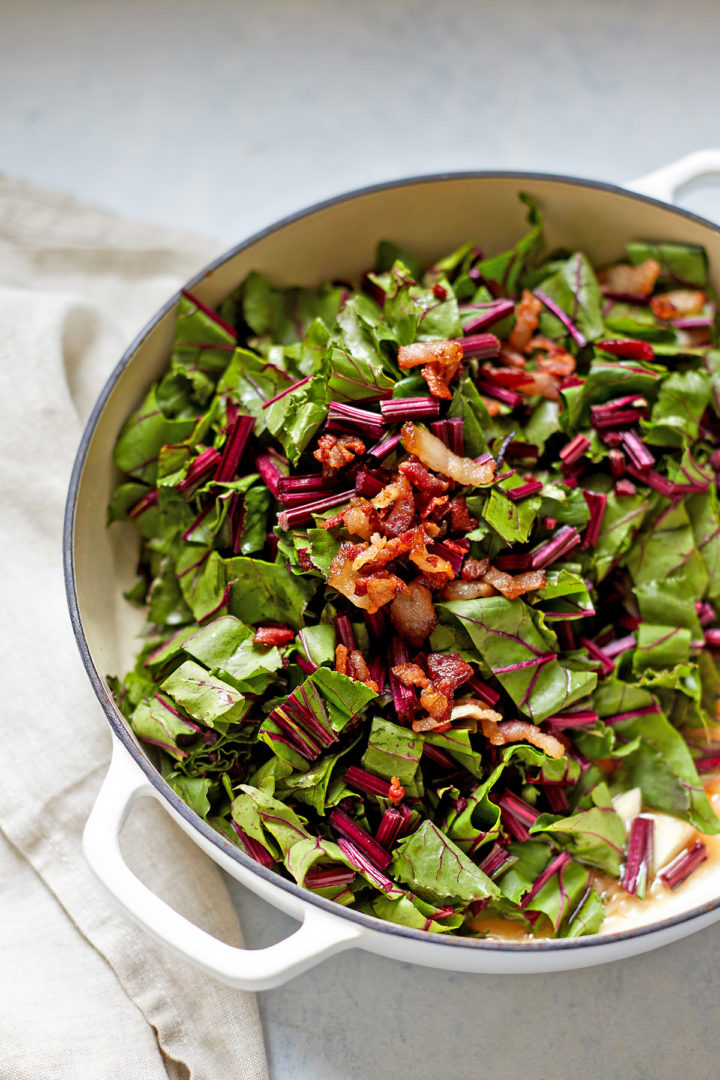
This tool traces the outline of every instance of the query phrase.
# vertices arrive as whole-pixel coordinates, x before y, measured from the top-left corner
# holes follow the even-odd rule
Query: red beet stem
[[[674,890],[688,878],[707,857],[707,849],[705,844],[698,839],[692,847],[675,858],[660,874],[661,879],[670,889]]]
[[[303,506],[292,509],[280,511],[278,515],[278,524],[285,531],[310,523],[314,514],[319,514],[347,503],[355,494],[354,489],[333,495],[321,500],[308,502]]]

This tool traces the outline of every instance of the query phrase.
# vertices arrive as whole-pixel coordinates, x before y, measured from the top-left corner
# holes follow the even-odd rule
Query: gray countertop
[[[439,0],[273,0],[252,4],[238,0],[124,0],[3,0],[0,16],[0,170],[59,188],[132,217],[206,233],[228,246],[288,212],[344,190],[399,176],[464,169],[534,169],[622,182],[699,148],[719,144],[718,10],[712,0],[618,2]],[[479,977],[424,969],[355,951],[344,953],[260,999],[273,1080],[350,1080],[378,1076],[567,1080],[575,1076],[707,1080],[719,1076],[720,1032],[715,1013],[720,926],[646,956],[574,973],[524,977]],[[293,923],[232,883],[249,945],[263,946],[291,932]],[[684,206],[720,218],[720,190],[707,185],[684,193]]]

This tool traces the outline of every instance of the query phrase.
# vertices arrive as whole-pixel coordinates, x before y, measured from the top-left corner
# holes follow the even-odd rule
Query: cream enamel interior
[[[544,210],[548,245],[585,250],[596,265],[619,256],[625,241],[635,238],[701,243],[706,247],[713,267],[720,268],[720,232],[709,224],[623,192],[562,179],[483,175],[426,179],[368,191],[320,207],[253,240],[191,284],[192,292],[211,306],[230,292],[250,270],[259,270],[278,284],[311,284],[326,279],[354,278],[370,265],[377,240],[389,237],[428,263],[470,239],[489,255],[512,245],[526,228],[526,209],[517,197],[520,190],[535,196]],[[82,627],[92,661],[99,675],[123,673],[133,662],[141,619],[121,595],[132,582],[136,548],[133,532],[118,526],[106,529],[106,507],[117,476],[112,463],[112,448],[121,425],[165,366],[173,334],[175,308],[154,323],[138,343],[110,389],[89,441],[77,490],[73,539],[75,586]],[[684,888],[655,905],[631,905],[621,918],[608,919],[607,933],[674,916],[720,897],[720,851],[711,866],[706,865]]]

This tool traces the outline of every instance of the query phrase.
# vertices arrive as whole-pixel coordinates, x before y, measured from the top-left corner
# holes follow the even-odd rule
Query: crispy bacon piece
[[[356,681],[362,682],[375,692],[379,691],[377,684],[372,678],[366,662],[360,650],[349,650],[344,644],[340,644],[336,647],[335,656],[335,670],[340,673],[346,675]]]
[[[344,523],[344,512],[341,511],[329,518],[324,519],[320,524],[320,527],[326,530],[336,527]]]
[[[412,730],[417,733],[424,733],[435,732],[440,733],[448,730],[452,727],[450,720],[444,721],[435,720],[430,716],[426,716],[413,720],[412,725]]]
[[[437,624],[437,618],[430,590],[426,585],[411,581],[393,601],[390,608],[390,617],[394,627],[413,647],[420,648]]]
[[[474,699],[469,699],[468,701],[453,708],[450,716],[453,721],[461,719],[473,719],[487,725],[487,731],[483,726],[483,733],[488,737],[495,734],[496,727],[502,720],[502,716],[487,705]]]
[[[378,571],[366,579],[362,579],[356,588],[356,595],[366,596],[370,601],[370,606],[366,610],[371,614],[379,608],[395,599],[404,590],[404,584],[400,579],[386,571]]]
[[[529,342],[529,350],[545,354],[537,357],[538,371],[545,372],[558,378],[563,378],[573,373],[576,369],[576,362],[573,356],[557,343],[542,335],[537,335]]]
[[[677,329],[679,343],[686,347],[698,347],[711,343],[711,331],[710,327],[695,327],[687,329]]]
[[[421,366],[421,374],[428,384],[431,395],[443,399],[451,399],[452,393],[449,388],[450,383],[458,371],[463,355],[462,345],[455,341],[446,341],[423,342],[399,347],[398,362],[401,369],[408,370],[416,366]]]
[[[378,575],[371,577],[361,578],[359,571],[362,565],[355,565],[370,548],[369,544],[355,544],[348,541],[341,544],[337,554],[330,565],[328,575],[328,584],[344,595],[357,607],[373,614],[382,606],[396,598],[404,588],[404,583],[394,575],[381,571],[382,576]]]
[[[376,681],[372,679],[368,666],[362,653],[359,649],[350,650],[347,660],[347,675],[354,680],[364,684],[377,693],[378,687]]]
[[[445,722],[449,719],[452,701],[452,695],[444,693],[432,685],[428,685],[423,689],[419,699],[421,705],[432,719],[439,722]]]
[[[506,342],[501,343],[499,356],[501,363],[508,368],[517,369],[523,369],[526,365],[526,359],[519,351]]]
[[[483,578],[489,567],[489,559],[485,558],[478,560],[472,557],[467,557],[464,562],[461,572],[462,581],[468,582],[477,581]]]
[[[398,466],[399,472],[407,478],[410,483],[422,493],[431,496],[439,496],[448,491],[448,481],[432,474],[416,457],[412,456]]]
[[[559,387],[557,379],[549,372],[539,369],[534,372],[528,374],[528,381],[522,385],[518,387],[518,392],[526,396],[533,396],[538,395],[550,400],[559,400]]]
[[[328,433],[321,436],[318,441],[318,447],[313,453],[313,457],[323,464],[324,470],[332,471],[342,468],[351,462],[356,455],[364,454],[366,449],[365,444],[358,436],[350,434],[333,435]]]
[[[367,500],[359,496],[351,499],[348,509],[343,512],[341,516],[346,528],[351,535],[359,536],[363,539],[369,541],[373,532],[377,531],[379,521],[377,513]]]
[[[522,587],[523,593],[546,587],[546,578],[544,569],[543,570],[529,571],[514,576],[516,587]]]
[[[667,320],[695,315],[701,313],[706,301],[706,294],[700,290],[678,289],[652,297],[650,301],[650,307],[657,318]]]
[[[447,654],[435,653],[430,653],[427,658],[428,675],[434,685],[444,692],[449,691],[453,693],[473,675],[473,668],[456,653]]]
[[[645,297],[651,295],[661,271],[660,264],[655,260],[650,258],[635,266],[622,263],[607,268],[598,274],[599,283],[609,291],[620,294],[629,294]]]
[[[490,740],[495,745],[506,745],[513,742],[526,741],[544,751],[549,757],[559,758],[565,755],[565,746],[554,736],[542,731],[535,725],[527,721],[515,720],[511,720],[496,724],[495,735],[498,741]]]
[[[406,663],[394,666],[391,671],[406,687],[416,686],[422,689],[419,702],[429,715],[417,719],[413,724],[413,731],[447,730],[450,726],[454,691],[472,676],[473,672],[471,666],[463,661],[458,654],[443,654],[431,653],[423,660],[427,667],[427,675],[419,663]]]
[[[420,521],[424,521],[431,519],[436,522],[441,520],[449,512],[449,495],[441,495],[430,498],[420,510],[418,514]],[[416,497],[416,510],[419,503],[422,499],[422,496]]]
[[[452,531],[466,533],[476,528],[478,524],[478,520],[472,517],[468,510],[465,496],[455,496],[450,502],[450,518]]]
[[[545,587],[546,581],[544,571],[536,571],[514,576],[490,566],[483,577],[483,582],[490,585],[508,599],[513,600],[529,591]]]
[[[440,588],[455,577],[455,573],[451,564],[440,556],[427,552],[427,536],[421,528],[414,532],[408,555],[411,562],[415,564],[427,580],[434,587]]]
[[[406,792],[398,777],[392,775],[388,794],[389,802],[396,806],[400,804],[405,797]]]
[[[437,363],[446,368],[454,367],[456,371],[463,357],[462,345],[458,342],[453,340],[444,340],[440,341],[419,342],[399,347],[398,364],[403,371],[428,363]]]
[[[354,561],[354,569],[361,570],[365,573],[373,573],[383,568],[395,559],[424,547],[438,535],[438,525],[426,521],[420,526],[405,532],[396,537],[387,538],[378,533],[372,533],[370,545],[361,545]]]
[[[450,582],[444,587],[441,595],[443,600],[461,600],[483,598],[497,595],[497,591],[492,585],[485,581],[470,581],[456,580]]]
[[[488,363],[481,366],[481,374],[484,380],[494,385],[504,387],[508,389],[515,389],[527,381],[529,376],[524,368],[496,367]]]
[[[419,686],[423,688],[429,684],[429,678],[419,664],[407,662],[393,666],[391,670],[398,680],[406,687]]]
[[[516,322],[508,340],[511,347],[522,352],[525,351],[538,325],[539,315],[543,303],[528,290],[523,290],[522,297],[516,308]]]
[[[295,631],[286,627],[263,626],[258,627],[253,638],[253,642],[257,644],[272,646],[281,646],[287,644],[295,639]]]
[[[495,474],[495,463],[492,458],[479,463],[472,459],[455,454],[439,439],[428,431],[409,421],[402,425],[401,440],[407,452],[415,455],[428,468],[465,486],[487,486],[493,481]]]
[[[400,475],[384,487],[372,501],[372,507],[379,511],[391,506],[392,508],[386,516],[378,518],[378,528],[385,536],[396,537],[410,528],[415,518],[415,504],[413,490],[406,476]]]

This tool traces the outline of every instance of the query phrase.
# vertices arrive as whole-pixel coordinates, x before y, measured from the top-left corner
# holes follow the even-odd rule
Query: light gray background
[[[197,230],[230,245],[288,212],[344,190],[403,175],[472,168],[537,169],[617,181],[638,176],[691,150],[719,144],[720,16],[713,0],[597,0],[497,0],[304,0],[123,0],[0,0],[0,170],[54,186],[132,217]],[[645,957],[570,974],[506,978],[472,977],[412,967],[351,951],[260,998],[273,1080],[348,1080],[389,1077],[519,1080],[610,1080],[715,1080],[720,1074],[720,1025],[716,1022],[720,925]],[[291,931],[293,923],[232,884],[250,946],[263,946]],[[707,185],[683,193],[683,204],[720,218],[720,189]]]

